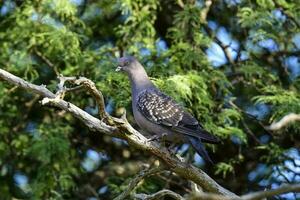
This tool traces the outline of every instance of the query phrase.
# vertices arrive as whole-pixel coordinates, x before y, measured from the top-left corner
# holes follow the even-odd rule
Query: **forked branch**
[[[170,154],[168,150],[162,147],[156,142],[147,140],[144,136],[132,127],[127,121],[125,117],[121,118],[114,118],[109,116],[112,120],[112,124],[104,123],[104,120],[97,119],[73,104],[62,99],[50,91],[44,86],[38,86],[30,83],[4,70],[0,69],[0,78],[14,85],[16,85],[24,89],[40,95],[45,98],[41,101],[43,105],[49,104],[71,113],[75,117],[82,121],[86,126],[95,131],[100,132],[115,137],[125,139],[129,144],[136,148],[150,153],[160,158],[169,169],[169,170],[174,172],[181,177],[192,181],[199,185],[205,191],[211,192],[233,197],[238,197],[234,194],[221,186],[200,169],[197,168],[190,164],[184,162],[175,156]],[[91,85],[89,80],[83,78],[79,78],[79,83],[84,83],[85,86],[90,88],[91,93],[95,96],[99,95],[100,93],[93,84]],[[103,97],[99,96],[99,100],[98,105],[103,105],[103,106],[100,110],[104,111],[104,104]],[[103,115],[107,115],[106,113],[102,113]]]

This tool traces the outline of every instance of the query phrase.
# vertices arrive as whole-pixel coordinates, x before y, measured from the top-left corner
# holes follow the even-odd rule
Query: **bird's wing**
[[[203,140],[207,142],[215,143],[218,142],[218,139],[203,129],[203,128],[193,116],[187,112],[178,104],[170,97],[156,90],[152,89],[151,90],[147,89],[140,93],[138,97],[137,106],[140,112],[149,120],[154,123],[169,127],[173,130],[182,134],[192,136]]]

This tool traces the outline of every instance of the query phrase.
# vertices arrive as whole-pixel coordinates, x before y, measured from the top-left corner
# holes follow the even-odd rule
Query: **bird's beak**
[[[118,67],[114,70],[117,72],[118,72],[122,70],[122,67],[120,66],[116,66]]]

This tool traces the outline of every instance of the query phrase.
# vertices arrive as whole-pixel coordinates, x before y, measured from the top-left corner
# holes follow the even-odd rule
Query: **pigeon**
[[[144,132],[157,138],[164,139],[172,144],[185,143],[189,143],[202,158],[208,163],[213,164],[213,162],[206,151],[202,142],[210,143],[214,144],[219,143],[219,139],[205,130],[201,124],[188,112],[181,105],[177,103],[170,97],[158,89],[150,80],[143,66],[139,62],[138,60],[131,56],[119,58],[116,70],[124,72],[128,75],[131,85],[132,107],[134,118],[137,124]]]

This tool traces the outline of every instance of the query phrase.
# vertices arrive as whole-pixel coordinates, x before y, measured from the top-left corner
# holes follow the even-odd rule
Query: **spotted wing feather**
[[[183,116],[183,112],[179,105],[174,102],[171,98],[157,91],[151,90],[147,90],[142,92],[139,96],[138,101],[138,107],[142,114],[149,120],[157,124],[162,124],[168,126],[177,126],[178,124],[181,120]]]
[[[139,95],[137,103],[138,108],[143,115],[149,120],[154,123],[166,126],[170,128],[174,131],[182,134],[192,136],[203,140],[207,142],[214,143],[218,142],[218,139],[203,129],[203,128],[193,116],[187,112],[178,104],[168,96],[156,90],[145,90]]]

